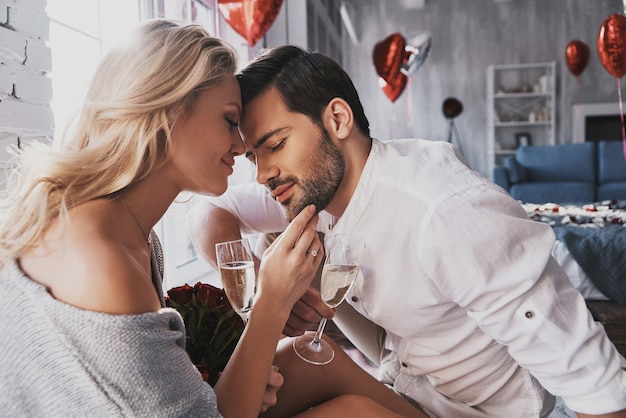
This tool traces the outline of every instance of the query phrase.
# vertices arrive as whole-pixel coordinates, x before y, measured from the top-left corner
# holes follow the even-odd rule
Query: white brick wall
[[[32,140],[47,140],[53,137],[53,114],[50,105],[52,97],[52,86],[49,74],[51,70],[51,50],[46,44],[49,32],[49,19],[45,10],[47,0],[0,0],[0,165],[4,166],[7,159],[6,147],[10,144],[16,144]]]

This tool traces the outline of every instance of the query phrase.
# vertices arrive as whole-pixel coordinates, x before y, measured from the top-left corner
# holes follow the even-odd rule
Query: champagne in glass
[[[225,293],[233,308],[243,319],[246,324],[253,304],[256,282],[256,278],[252,253],[248,240],[244,239],[220,243],[216,243],[216,250],[217,260]]]
[[[349,234],[338,234],[332,237],[326,253],[326,258],[321,277],[321,298],[329,307],[334,308],[342,302],[353,284],[359,272],[359,259],[366,245],[358,238]],[[321,338],[328,319],[322,318],[316,332],[308,332],[293,341],[293,346],[296,354],[304,360],[312,364],[321,365],[329,363],[334,357],[334,351],[330,345]]]
[[[321,295],[322,299],[329,307],[333,308],[340,304],[344,299],[359,271],[359,266],[346,265],[324,264],[321,280]]]

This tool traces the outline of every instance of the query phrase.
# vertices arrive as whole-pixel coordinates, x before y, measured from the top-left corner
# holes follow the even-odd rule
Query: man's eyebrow
[[[272,130],[266,133],[262,136],[254,143],[252,147],[253,149],[257,149],[261,147],[265,142],[273,136],[287,129],[286,127],[281,127],[283,128],[278,128],[274,130]]]

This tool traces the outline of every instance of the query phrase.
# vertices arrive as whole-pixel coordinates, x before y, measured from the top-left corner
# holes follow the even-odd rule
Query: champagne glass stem
[[[316,351],[320,351],[320,342],[327,320],[327,318],[322,318],[322,319],[319,324],[314,337],[310,343],[311,347]]]

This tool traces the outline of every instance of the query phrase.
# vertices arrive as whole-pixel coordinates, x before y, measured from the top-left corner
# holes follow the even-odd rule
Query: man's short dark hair
[[[314,52],[308,52],[297,46],[285,45],[268,50],[259,56],[237,75],[241,90],[243,106],[272,87],[276,88],[287,107],[292,111],[306,115],[318,126],[322,126],[321,114],[324,109],[333,98],[339,97],[346,101],[351,108],[354,115],[355,123],[360,132],[368,137],[370,136],[369,124],[354,84],[346,72],[332,59],[322,54]]]

